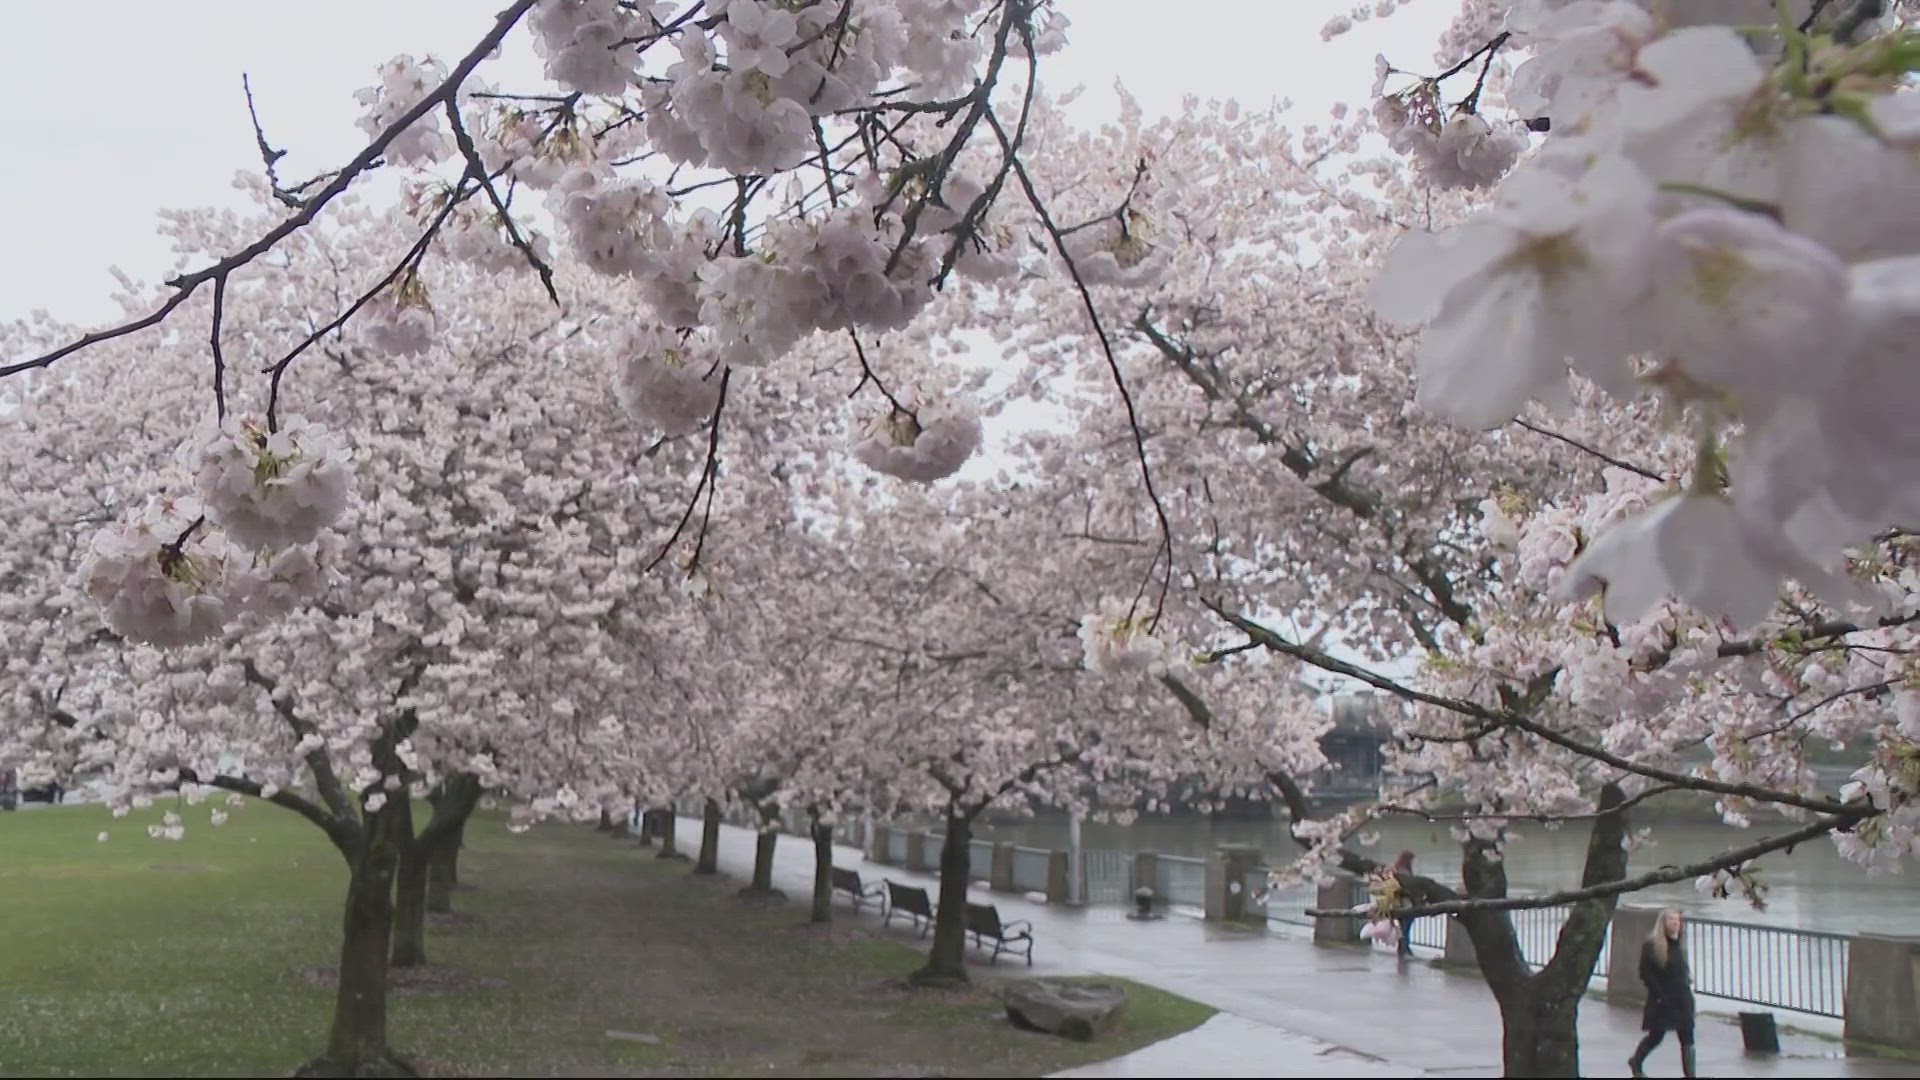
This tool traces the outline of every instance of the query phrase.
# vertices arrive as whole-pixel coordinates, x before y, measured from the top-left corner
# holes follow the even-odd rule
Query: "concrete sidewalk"
[[[1034,974],[1102,974],[1129,978],[1211,1005],[1224,1015],[1175,1039],[1064,1076],[1500,1076],[1501,1023],[1491,993],[1478,978],[1445,972],[1423,961],[1400,962],[1387,951],[1324,947],[1262,931],[1224,927],[1177,915],[1145,923],[1128,920],[1122,908],[1074,908],[1034,903],[1010,894],[991,894],[1005,919],[1024,918],[1035,924]],[[1697,1031],[1700,1075],[1774,1077],[1920,1077],[1920,1063],[1847,1055],[1837,1042],[1782,1030],[1782,1054],[1747,1056],[1731,1018],[1702,1014]],[[1582,1072],[1589,1077],[1627,1076],[1626,1058],[1640,1037],[1639,1012],[1588,999],[1581,1009]],[[812,849],[804,838],[783,835],[776,854],[775,883],[797,901],[804,901],[812,886]],[[755,835],[749,830],[725,825],[719,846],[722,869],[743,879],[751,869]],[[883,877],[932,888],[934,877],[867,862],[856,848],[836,847],[836,862],[876,881]],[[1649,1062],[1652,1075],[1679,1075],[1678,1050],[1670,1038]],[[682,818],[678,836],[697,845],[699,821]],[[1019,975],[1025,966],[1005,958],[992,970]],[[845,905],[837,901],[836,918],[851,917]],[[918,938],[894,923],[903,941]]]

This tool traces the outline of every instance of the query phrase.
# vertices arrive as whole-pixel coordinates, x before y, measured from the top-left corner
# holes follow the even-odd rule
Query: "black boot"
[[[1646,1076],[1643,1067],[1652,1050],[1659,1040],[1658,1035],[1651,1033],[1643,1038],[1628,1061],[1631,1076],[1638,1078]]]

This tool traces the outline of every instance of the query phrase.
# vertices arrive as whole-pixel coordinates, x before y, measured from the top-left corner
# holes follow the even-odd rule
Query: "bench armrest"
[[[1032,924],[1026,920],[1015,920],[1001,924],[1002,936],[1026,936],[1031,937],[1033,929]]]

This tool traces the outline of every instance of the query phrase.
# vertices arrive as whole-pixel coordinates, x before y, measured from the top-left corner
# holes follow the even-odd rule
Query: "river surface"
[[[1771,885],[1766,911],[1756,911],[1742,899],[1717,900],[1701,895],[1690,881],[1653,888],[1628,897],[1626,903],[1676,906],[1695,917],[1843,933],[1920,934],[1920,864],[1899,873],[1872,874],[1840,856],[1829,839],[1800,845],[1791,856],[1778,852],[1761,860],[1762,878]],[[1196,812],[1139,816],[1127,827],[1088,820],[1082,827],[1082,847],[1201,857],[1218,845],[1244,845],[1264,849],[1270,865],[1279,866],[1295,851],[1282,819],[1213,818]],[[1750,829],[1735,829],[1691,811],[1638,814],[1635,827],[1651,827],[1653,840],[1630,855],[1630,873],[1704,859],[1730,847],[1743,846],[1791,826],[1763,819]],[[1548,892],[1577,886],[1590,827],[1578,822],[1555,830],[1523,828],[1507,854],[1510,888],[1515,894]],[[1386,863],[1405,848],[1416,852],[1415,870],[1456,885],[1459,880],[1460,853],[1445,827],[1399,819],[1379,824],[1379,842],[1363,851]],[[1000,817],[976,826],[976,837],[1044,848],[1065,848],[1069,824],[1064,814],[1044,813],[1031,817]]]

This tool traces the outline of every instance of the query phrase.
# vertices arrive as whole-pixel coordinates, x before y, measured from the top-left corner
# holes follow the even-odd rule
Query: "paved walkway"
[[[1119,907],[1068,908],[994,893],[1003,917],[1029,919],[1036,929],[1034,974],[1101,974],[1131,978],[1210,1005],[1223,1014],[1178,1038],[1063,1075],[1099,1077],[1416,1076],[1500,1076],[1501,1023],[1491,994],[1479,978],[1445,972],[1423,961],[1399,962],[1387,951],[1316,947],[1301,938],[1211,924],[1178,915],[1145,923],[1131,921]],[[1838,1042],[1782,1030],[1782,1054],[1747,1056],[1732,1018],[1702,1014],[1698,1028],[1699,1064],[1703,1077],[1920,1077],[1920,1063],[1846,1055]],[[1639,1012],[1590,999],[1580,1009],[1583,1074],[1598,1077],[1627,1076],[1626,1059],[1639,1037]],[[812,846],[802,838],[783,836],[776,853],[775,883],[798,901],[811,894]],[[752,868],[753,832],[728,825],[721,830],[721,868],[744,879]],[[932,886],[934,877],[867,862],[857,849],[839,847],[835,862],[869,876]],[[1678,1051],[1670,1038],[1655,1054],[1648,1070],[1655,1076],[1679,1074]],[[698,843],[699,821],[683,817],[678,834],[684,849]]]

